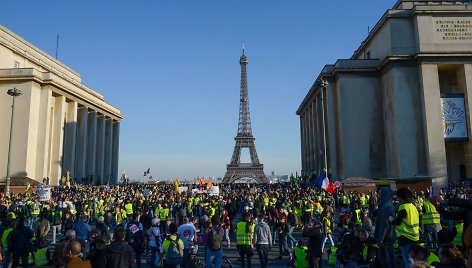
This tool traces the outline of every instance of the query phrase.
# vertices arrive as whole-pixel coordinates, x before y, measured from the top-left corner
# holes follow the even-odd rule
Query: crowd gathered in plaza
[[[188,190],[180,192],[174,184],[132,184],[108,186],[76,185],[53,187],[50,200],[39,202],[36,193],[30,191],[1,197],[0,208],[2,261],[4,267],[52,266],[69,268],[82,267],[139,267],[146,265],[153,267],[196,267],[195,252],[203,252],[205,267],[223,267],[224,252],[228,248],[236,248],[240,258],[233,266],[252,267],[254,258],[259,258],[259,267],[270,267],[273,261],[283,261],[292,267],[416,267],[472,267],[472,261],[466,262],[472,255],[472,181],[452,183],[435,197],[429,191],[415,192],[403,187],[395,191],[387,187],[367,192],[346,191],[338,188],[331,194],[310,184],[293,185],[285,184],[252,185],[246,184],[220,185],[220,194],[210,195],[204,185],[189,185]],[[276,260],[269,260],[269,253],[274,246],[280,254]],[[294,231],[302,235],[295,238]]]

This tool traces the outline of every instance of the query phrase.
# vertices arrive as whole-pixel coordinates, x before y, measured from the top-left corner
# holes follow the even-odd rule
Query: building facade
[[[49,178],[51,185],[58,185],[69,170],[71,179],[96,183],[116,182],[118,175],[118,166],[120,122],[123,118],[118,109],[107,103],[102,95],[81,83],[81,78],[79,74],[4,27],[0,25],[0,130],[0,184],[6,181],[9,146],[9,140],[11,132],[11,146],[10,177],[26,177],[42,182],[44,178]],[[14,88],[21,90],[22,95],[15,97],[14,111],[12,116],[12,96],[8,95],[7,91]],[[10,132],[10,123],[14,126]]]
[[[334,64],[325,66],[297,110],[300,119],[302,166],[303,172],[318,172],[326,166],[334,179],[354,177],[381,178],[432,178],[435,186],[443,186],[450,180],[472,177],[472,144],[469,140],[471,122],[470,113],[472,106],[472,5],[463,1],[446,1],[400,0],[384,14],[350,59],[340,59]],[[325,143],[327,166],[324,160]],[[324,143],[323,134],[327,137]]]

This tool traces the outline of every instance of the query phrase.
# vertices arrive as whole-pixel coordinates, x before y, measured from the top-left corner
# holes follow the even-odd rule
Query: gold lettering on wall
[[[435,18],[433,22],[434,24],[434,30],[438,41],[467,41],[472,40],[472,18]]]

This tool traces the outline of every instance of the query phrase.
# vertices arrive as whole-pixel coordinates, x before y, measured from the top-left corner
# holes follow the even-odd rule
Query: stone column
[[[464,93],[465,97],[466,122],[467,122],[468,133],[469,141],[465,142],[464,141],[465,160],[466,170],[466,174],[467,178],[472,177],[472,144],[471,140],[472,130],[472,96],[472,64],[464,64],[463,69],[459,71],[458,80],[460,86]]]
[[[111,181],[112,159],[113,153],[112,155],[113,141],[113,119],[109,118],[106,119],[105,134],[105,144],[104,165],[104,179],[103,183],[107,185],[109,178],[111,184]]]
[[[64,173],[68,171],[70,172],[71,179],[75,177],[75,162],[76,152],[77,130],[77,122],[78,110],[77,112],[78,103],[74,101],[70,101],[72,102],[67,103],[67,110],[66,123],[64,129],[65,133],[64,138],[64,149],[63,153],[64,163],[63,169]]]
[[[89,111],[88,118],[88,124],[87,143],[86,174],[87,182],[92,182],[96,179],[96,148],[97,148],[96,144],[97,126],[97,111]],[[92,177],[92,181],[91,180]]]
[[[119,136],[120,130],[120,122],[114,120],[113,125],[113,132],[112,153],[112,159],[111,182],[116,183],[118,183],[117,182],[119,178],[118,168],[119,158],[118,160],[119,152],[119,140],[120,134]]]
[[[304,132],[303,113],[300,113],[299,117],[300,121],[300,134],[301,148],[300,146],[301,152],[302,172],[301,176],[302,174],[306,172],[306,166],[304,160],[305,162],[304,141],[305,137]]]
[[[426,64],[422,63],[420,67],[420,73],[422,92],[422,96],[424,112],[424,124],[426,136],[425,138],[426,152],[426,157],[428,164],[428,169],[429,175],[435,178],[433,181],[433,186],[438,187],[447,186],[447,168],[445,147],[445,143],[443,135],[442,114],[441,110],[439,78],[437,64]]]
[[[40,103],[38,125],[38,133],[36,169],[36,179],[41,180],[49,175],[48,173],[49,165],[50,142],[52,113],[51,112],[52,100],[53,100],[51,88],[48,86],[41,89],[40,98]]]
[[[50,176],[50,185],[58,185],[60,178],[64,175],[62,171],[63,159],[64,130],[64,126],[66,110],[66,100],[65,96],[58,96],[54,98],[55,100],[53,116],[52,139],[51,162],[51,168],[49,178]]]
[[[100,184],[103,184],[104,172],[104,159],[105,139],[105,116],[103,115],[99,115],[97,119],[97,134],[96,147],[97,145],[96,152],[96,176],[95,180]]]
[[[78,111],[78,130],[76,148],[76,156],[75,177],[70,178],[76,178],[80,183],[83,178],[87,176],[86,169],[87,145],[88,123],[88,107],[81,107]]]

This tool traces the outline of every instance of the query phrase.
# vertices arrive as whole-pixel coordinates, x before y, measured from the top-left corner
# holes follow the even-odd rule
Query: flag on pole
[[[336,188],[334,184],[331,182],[330,181],[326,174],[326,169],[323,169],[323,170],[316,180],[315,185],[316,186],[325,190],[329,193],[331,194],[333,193],[335,188]]]

